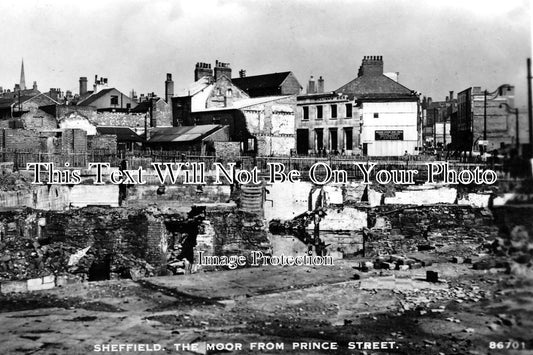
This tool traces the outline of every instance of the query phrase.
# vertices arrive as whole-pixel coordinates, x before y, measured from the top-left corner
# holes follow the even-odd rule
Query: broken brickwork
[[[486,242],[495,238],[498,234],[498,228],[494,222],[492,214],[488,209],[454,205],[438,205],[434,206],[382,206],[369,210],[369,224],[371,228],[366,232],[365,249],[366,256],[397,254],[427,250],[448,246],[470,247],[471,252],[480,248]]]
[[[0,265],[0,278],[5,279],[23,279],[51,274],[64,273],[79,274],[81,279],[95,280],[130,276],[131,269],[141,269],[144,275],[156,274],[166,266],[166,230],[163,223],[163,217],[156,212],[148,209],[140,210],[130,210],[122,208],[89,207],[81,209],[62,212],[31,210],[1,212],[0,217],[0,250],[2,254]],[[78,256],[72,260],[73,254]]]
[[[234,255],[244,255],[248,257],[252,251],[260,251],[266,254],[270,253],[271,248],[263,218],[252,213],[238,210],[234,208],[218,208],[208,208],[205,213],[205,219],[201,226],[201,230],[197,238],[197,244],[195,248],[195,262],[198,263],[198,252],[203,251],[205,255],[229,256]]]

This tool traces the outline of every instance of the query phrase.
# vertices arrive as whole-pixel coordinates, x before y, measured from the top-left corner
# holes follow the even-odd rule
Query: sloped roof
[[[103,89],[94,94],[92,94],[85,99],[81,101],[78,102],[78,105],[82,105],[86,106],[89,105],[98,99],[104,96],[114,90],[116,90],[113,88],[106,88],[108,89]]]
[[[251,89],[277,88],[283,83],[283,81],[292,73],[289,71],[285,71],[287,72],[274,73],[252,76],[248,76],[240,78],[235,78],[231,79],[233,83],[243,90],[247,92]]]
[[[136,113],[145,113],[149,111],[151,106],[151,102],[149,101],[145,101],[141,102],[132,109],[131,112]]]
[[[404,86],[386,76],[381,74],[382,75],[363,75],[356,78],[339,88],[334,92],[346,94],[351,98],[362,99],[392,99],[413,98],[417,98],[416,93]]]
[[[13,99],[5,98],[0,98],[0,108],[9,108],[14,103]]]
[[[141,142],[144,140],[129,127],[119,127],[103,126],[99,126],[95,128],[99,134],[106,135],[117,135],[117,141],[124,141]]]
[[[6,108],[19,103],[20,102],[21,104],[38,97],[43,96],[44,96],[49,99],[55,104],[59,104],[60,103],[50,97],[44,93],[40,93],[36,95],[30,95],[22,96],[19,98],[18,96],[11,98],[0,98],[0,108]]]
[[[155,128],[150,131],[150,136],[148,143],[160,142],[163,143],[169,143],[190,142],[201,139],[224,127],[223,125],[198,125],[196,126],[166,127]]]

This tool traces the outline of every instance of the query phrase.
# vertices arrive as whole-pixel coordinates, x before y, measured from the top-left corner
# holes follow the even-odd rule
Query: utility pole
[[[486,144],[487,138],[487,90],[485,90],[484,93],[484,127],[483,136],[484,144]],[[482,155],[485,151],[485,145],[481,145],[480,148],[483,147],[481,152],[480,150],[480,152]]]
[[[533,114],[531,111],[531,58],[527,58],[527,110],[529,122],[529,158],[533,160]]]

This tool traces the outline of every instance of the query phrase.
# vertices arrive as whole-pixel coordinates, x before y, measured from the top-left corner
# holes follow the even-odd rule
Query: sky
[[[245,69],[248,76],[275,72],[292,71],[305,89],[311,75],[324,78],[326,91],[334,90],[356,77],[362,58],[368,55],[382,55],[386,72],[399,72],[399,82],[411,89],[441,101],[452,91],[456,93],[474,85],[493,92],[501,84],[516,85],[516,106],[527,105],[526,58],[532,57],[530,4],[528,0],[308,0],[212,0],[180,1],[176,0],[80,1],[20,0],[0,2],[1,43],[4,49],[0,57],[0,87],[12,89],[19,81],[21,60],[24,59],[26,86],[36,81],[41,92],[56,88],[78,92],[80,75],[87,77],[91,88],[95,75],[107,77],[110,85],[127,94],[133,89],[138,93],[154,92],[163,97],[166,73],[172,73],[176,91],[192,83],[195,62],[229,62],[236,78],[240,69]]]

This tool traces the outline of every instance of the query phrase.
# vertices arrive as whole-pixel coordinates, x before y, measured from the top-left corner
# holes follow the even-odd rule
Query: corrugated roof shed
[[[95,128],[99,134],[106,135],[117,135],[117,141],[126,142],[126,141],[131,142],[141,142],[144,140],[140,136],[135,133],[131,128],[127,127],[112,127],[100,126]]]

